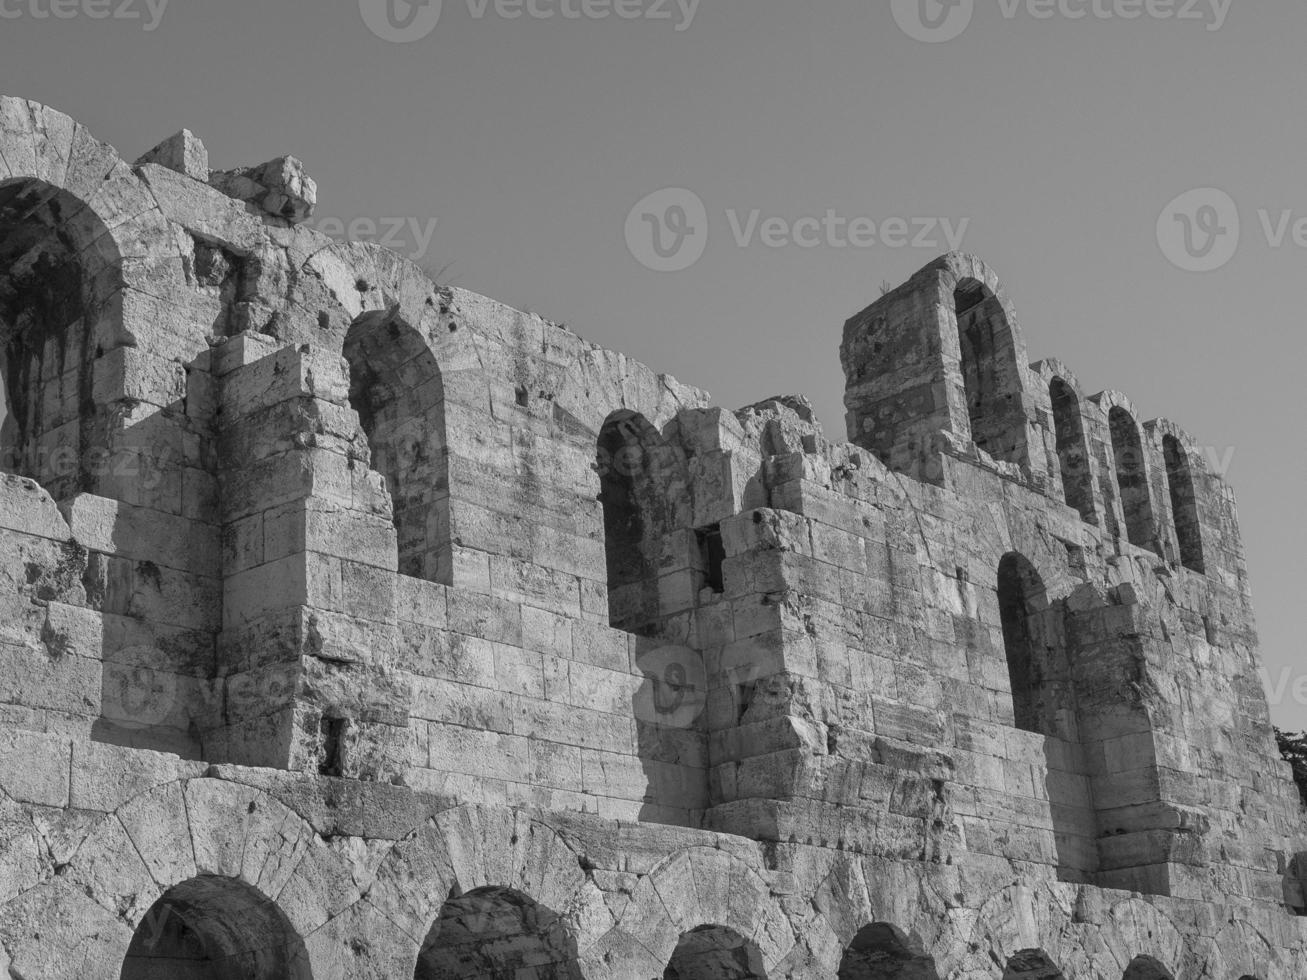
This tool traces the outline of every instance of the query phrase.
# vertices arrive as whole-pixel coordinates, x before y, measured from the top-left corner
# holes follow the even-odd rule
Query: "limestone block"
[[[293,223],[300,223],[310,218],[316,205],[317,185],[304,171],[302,163],[289,155],[255,167],[211,173],[210,180],[214,187],[233,198],[254,204],[268,214],[285,219]]]
[[[137,166],[148,172],[153,167],[163,168],[199,182],[206,182],[209,178],[209,159],[207,150],[201,140],[189,130],[183,129],[145,153],[135,162]]]

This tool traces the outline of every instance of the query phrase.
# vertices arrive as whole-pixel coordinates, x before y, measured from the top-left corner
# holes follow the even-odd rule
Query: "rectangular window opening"
[[[713,525],[696,531],[701,557],[702,566],[705,577],[705,585],[716,594],[725,593],[723,569],[725,554],[720,525]]]

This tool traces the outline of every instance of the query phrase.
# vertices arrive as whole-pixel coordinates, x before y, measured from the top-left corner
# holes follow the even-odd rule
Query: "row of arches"
[[[1002,300],[982,281],[966,276],[957,283],[953,297],[963,391],[973,444],[996,459],[1017,463],[1030,461],[1025,414],[1021,402],[1023,387],[1017,341]],[[1162,552],[1140,424],[1123,404],[1107,405],[1107,430],[1110,459],[1104,455],[1102,496],[1108,532],[1136,546]],[[1056,373],[1048,381],[1056,457],[1065,502],[1090,523],[1099,523],[1094,477],[1084,411],[1073,381]],[[1179,563],[1195,572],[1206,571],[1194,476],[1187,449],[1173,433],[1162,437],[1162,456]],[[1118,503],[1124,522],[1120,527],[1115,516]]]
[[[173,887],[156,902],[138,924],[121,970],[120,980],[313,980],[305,942],[276,904],[237,879],[203,875]],[[422,945],[412,980],[583,980],[574,933],[566,918],[513,889],[491,887],[448,897]],[[660,980],[768,980],[761,949],[734,928],[708,923],[682,932]],[[879,922],[862,927],[843,951],[837,980],[943,980],[934,960],[915,939],[891,923]],[[1045,951],[1029,948],[1007,958],[1002,980],[1063,980],[1063,973]],[[1174,975],[1153,957],[1142,955],[1130,962],[1121,980],[1175,980]]]

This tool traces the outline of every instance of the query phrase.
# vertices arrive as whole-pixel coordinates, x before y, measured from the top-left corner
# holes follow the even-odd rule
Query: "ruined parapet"
[[[376,246],[335,243],[302,224],[313,183],[289,161],[213,175],[199,139],[183,132],[129,166],[60,114],[6,98],[0,140],[0,326],[8,403],[0,497],[0,865],[0,968],[22,977],[147,980],[152,959],[238,958],[259,980],[454,976],[536,969],[551,977],[1006,977],[1276,979],[1300,976],[1307,956],[1303,810],[1271,737],[1233,496],[1188,435],[1169,421],[1143,422],[1124,394],[1086,395],[1069,367],[1051,359],[1032,365],[996,275],[974,257],[946,255],[848,323],[844,339],[851,445],[830,437],[802,396],[775,397],[730,413],[698,391],[530,314],[434,282],[416,266]]]

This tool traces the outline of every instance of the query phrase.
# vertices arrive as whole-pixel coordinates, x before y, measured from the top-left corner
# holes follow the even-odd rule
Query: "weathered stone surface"
[[[270,215],[298,223],[310,218],[316,205],[317,185],[304,171],[302,163],[293,157],[288,156],[254,167],[212,173],[208,179],[214,187],[233,198],[254,204]]]
[[[378,246],[336,244],[304,226],[317,190],[294,159],[210,175],[200,143],[185,132],[129,166],[64,115],[20,100],[0,98],[0,344],[8,387],[0,473],[0,973],[35,978],[362,978],[455,977],[921,980],[1290,980],[1307,974],[1307,838],[1300,799],[1276,748],[1260,679],[1253,612],[1232,494],[1174,422],[1143,422],[1122,393],[1085,397],[1070,369],[1054,359],[1031,364],[998,275],[973,256],[945,255],[846,324],[843,346],[851,445],[829,437],[802,396],[775,397],[729,413],[700,392],[536,317],[437,283]]]

